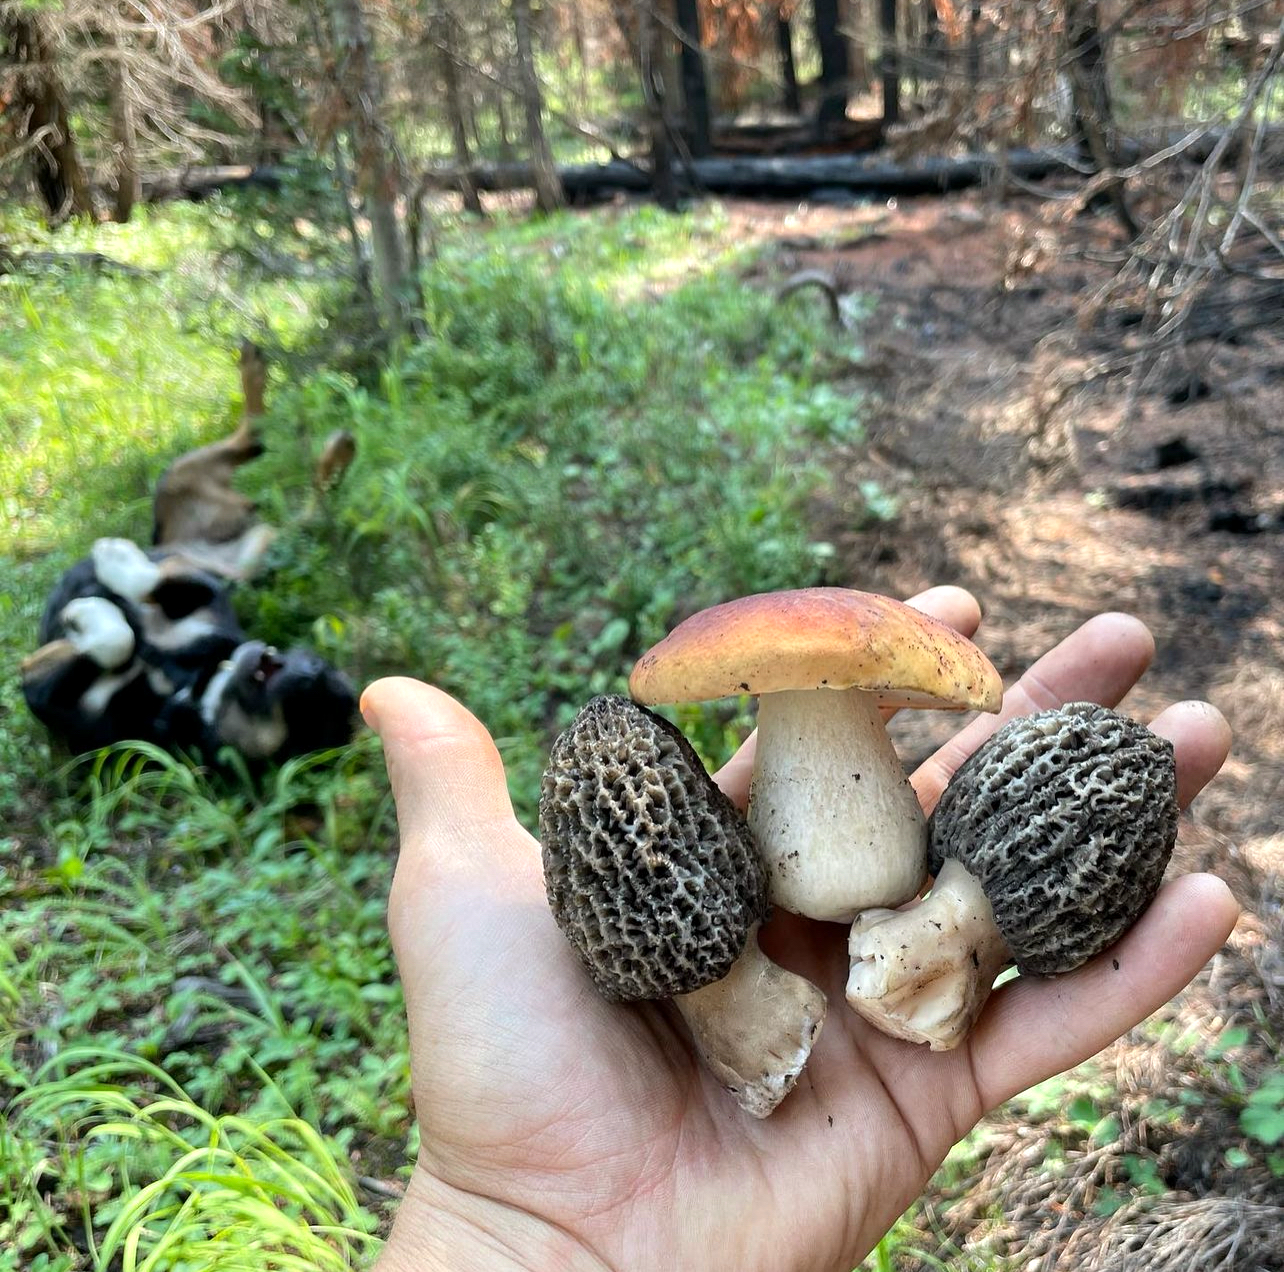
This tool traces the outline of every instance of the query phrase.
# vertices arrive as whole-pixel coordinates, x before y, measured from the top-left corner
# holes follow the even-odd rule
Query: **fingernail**
[[[365,690],[362,695],[358,705],[363,718],[368,727],[377,734],[379,733],[378,717],[371,704],[369,690]]]

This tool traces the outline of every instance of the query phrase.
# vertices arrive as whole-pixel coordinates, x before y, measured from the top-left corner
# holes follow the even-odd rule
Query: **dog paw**
[[[103,597],[86,597],[73,600],[64,607],[59,618],[67,638],[78,651],[90,658],[105,670],[114,670],[126,664],[134,653],[135,641],[133,631],[118,606]]]
[[[91,553],[95,574],[100,584],[124,599],[140,603],[148,597],[160,579],[160,570],[134,542],[121,538],[100,538],[95,542]]]

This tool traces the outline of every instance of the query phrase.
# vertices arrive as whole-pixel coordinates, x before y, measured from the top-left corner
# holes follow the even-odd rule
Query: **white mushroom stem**
[[[857,916],[848,942],[852,966],[845,996],[854,1010],[884,1033],[914,1042],[928,1042],[933,1051],[951,1050],[964,1039],[982,1009],[998,974],[1013,958],[995,923],[992,908],[977,879],[956,860],[947,860],[926,899],[905,911],[876,909]]]
[[[926,876],[926,824],[920,805],[888,736],[874,696],[859,690],[823,689],[771,693],[760,698],[755,766],[747,817],[768,874],[770,900],[785,909],[819,920],[850,922],[861,910],[898,905],[916,896]]]
[[[686,1022],[702,1058],[719,1082],[726,1087],[745,1111],[758,1118],[768,1117],[794,1086],[810,1054],[824,1020],[827,1005],[824,994],[809,981],[774,964],[759,948],[755,925],[744,951],[725,977],[697,991],[675,997],[673,1001]]]

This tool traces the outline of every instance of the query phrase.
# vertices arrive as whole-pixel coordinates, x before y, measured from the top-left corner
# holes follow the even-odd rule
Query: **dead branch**
[[[776,298],[779,303],[802,290],[813,287],[819,289],[825,297],[830,318],[834,326],[840,328],[844,325],[838,292],[833,278],[822,271],[810,270],[799,272],[791,276],[778,290]]]
[[[1284,278],[1256,267],[1251,251],[1237,253],[1251,258],[1248,264],[1235,256],[1245,230],[1253,231],[1272,252],[1281,255],[1278,235],[1262,232],[1265,221],[1251,205],[1260,192],[1258,179],[1268,127],[1264,108],[1251,132],[1238,177],[1228,181],[1223,172],[1233,145],[1247,133],[1277,74],[1284,54],[1284,25],[1282,21],[1267,57],[1248,86],[1236,112],[1172,207],[1137,239],[1120,270],[1089,301],[1084,311],[1090,318],[1140,308],[1138,327],[1143,334],[1127,355],[1135,393],[1160,363],[1173,356],[1181,356],[1187,343],[1210,336],[1227,337],[1229,313],[1219,322],[1208,322],[1211,287],[1244,278],[1255,284],[1250,307],[1242,297],[1228,301],[1249,310],[1235,318],[1233,330],[1244,331],[1278,320],[1284,309]],[[1169,152],[1178,153],[1190,147],[1182,144]],[[1226,227],[1215,234],[1218,223]]]

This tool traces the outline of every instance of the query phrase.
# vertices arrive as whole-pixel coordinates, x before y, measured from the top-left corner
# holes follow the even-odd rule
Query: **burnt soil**
[[[1131,314],[1085,318],[1121,247],[1108,220],[1059,217],[1055,202],[959,196],[853,208],[731,204],[732,232],[768,246],[754,280],[770,286],[806,269],[832,277],[861,346],[842,379],[862,399],[867,438],[840,464],[817,518],[838,552],[834,581],[904,597],[938,582],[967,586],[986,610],[978,640],[1008,680],[1096,612],[1125,609],[1144,620],[1157,637],[1156,661],[1122,708],[1145,721],[1173,699],[1208,698],[1236,731],[1231,760],[1185,818],[1172,870],[1210,869],[1224,877],[1245,909],[1232,939],[1190,990],[1152,1021],[1099,1057],[1091,1072],[1111,1086],[1122,1129],[1104,1145],[1052,1114],[1036,1125],[1010,1110],[989,1120],[979,1162],[936,1190],[920,1218],[923,1248],[970,1268],[1002,1255],[1024,1268],[1088,1267],[1108,1237],[1155,1253],[1114,1258],[1114,1267],[1160,1267],[1154,1205],[1176,1206],[1187,1265],[1197,1267],[1202,1239],[1216,1268],[1284,1267],[1284,1229],[1261,1222],[1274,1251],[1266,1263],[1245,1232],[1284,1197],[1284,1158],[1244,1135],[1238,1118],[1246,1094],[1280,1063],[1284,1019],[1284,527],[1284,323],[1191,346],[1185,359],[1140,380],[1109,368],[1139,339]],[[917,712],[898,725],[903,754],[913,764],[959,725],[937,713]],[[862,492],[871,481],[899,503],[894,519],[870,524]],[[822,299],[802,291],[787,302],[818,323],[827,321]],[[1241,1040],[1221,1054],[1216,1039]]]

